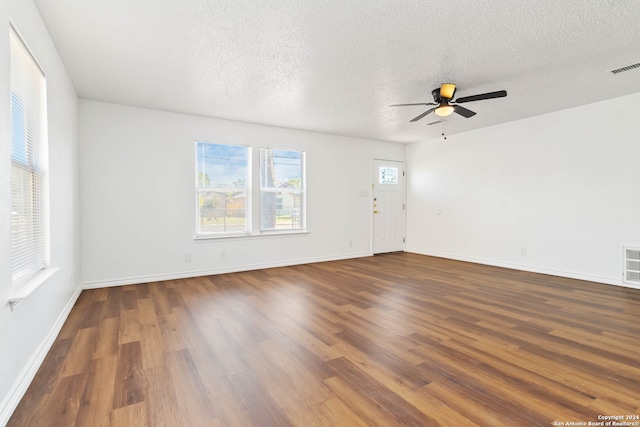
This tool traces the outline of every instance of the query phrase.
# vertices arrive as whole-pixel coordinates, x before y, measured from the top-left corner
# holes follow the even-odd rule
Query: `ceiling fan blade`
[[[441,85],[440,92],[440,97],[443,98],[450,100],[452,99],[456,90],[456,85],[454,84],[448,83],[444,83]]]
[[[428,110],[414,118],[415,119],[410,120],[410,122],[414,122],[419,120],[421,119],[435,110],[435,108],[433,108]]]
[[[433,125],[444,122],[441,120],[437,120],[439,121],[436,121],[432,122],[426,124],[428,125]]]
[[[475,115],[476,115],[476,113],[470,110],[458,105],[454,105],[454,111],[459,114],[466,118],[469,118]]]
[[[475,101],[489,99],[498,98],[507,96],[506,90],[497,91],[481,94],[474,95],[472,96],[462,97],[455,100],[456,103],[462,103]]]
[[[390,105],[390,107],[405,106],[409,106],[426,105],[426,106],[433,105],[438,105],[434,103],[409,103],[407,104],[396,104]]]

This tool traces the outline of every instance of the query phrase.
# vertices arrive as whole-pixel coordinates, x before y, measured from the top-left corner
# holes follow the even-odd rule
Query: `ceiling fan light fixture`
[[[434,110],[435,114],[441,117],[446,117],[450,115],[454,112],[454,107],[450,105],[441,105]]]
[[[441,85],[440,91],[440,95],[442,98],[451,99],[453,98],[456,87],[456,84],[445,83]]]

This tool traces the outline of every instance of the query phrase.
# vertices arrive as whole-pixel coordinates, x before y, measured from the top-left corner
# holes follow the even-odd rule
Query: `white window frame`
[[[230,144],[197,140],[194,145],[194,161],[195,193],[194,197],[195,205],[195,216],[194,220],[195,230],[194,240],[204,240],[226,238],[257,238],[268,235],[308,234],[306,214],[306,152],[301,150],[282,148],[274,148],[278,151],[294,151],[300,153],[302,157],[301,189],[285,189],[279,188],[273,189],[261,188],[260,182],[261,170],[260,153],[264,148],[254,150],[252,146],[237,144]],[[206,144],[241,147],[248,149],[247,166],[247,186],[242,188],[246,193],[245,207],[246,211],[246,231],[208,232],[201,230],[200,225],[202,213],[200,209],[200,194],[204,191],[237,191],[239,187],[216,187],[215,185],[207,186],[200,185],[199,179],[199,173],[206,168],[199,164],[198,150],[199,144]],[[261,230],[262,191],[290,192],[301,196],[300,201],[300,214],[298,225],[294,228],[284,228]]]
[[[11,24],[10,29],[10,90],[12,99],[10,103],[11,139],[11,172],[12,280],[13,290],[10,301],[12,309],[29,294],[48,279],[57,269],[52,269],[50,261],[48,175],[48,159],[46,83],[45,74],[17,31]],[[15,138],[24,137],[24,153],[16,153]],[[16,125],[19,121],[24,127],[19,135]],[[20,100],[20,108],[16,108],[14,98]]]
[[[260,211],[258,216],[260,219],[260,231],[264,234],[284,234],[306,232],[306,152],[300,150],[268,148],[264,147],[260,149],[260,166],[259,170],[260,180]],[[268,186],[264,183],[269,180],[266,177],[268,173],[265,161],[265,153],[274,151],[287,151],[299,153],[301,157],[301,184],[299,189],[280,186]],[[285,193],[298,196],[300,200],[297,213],[292,212],[292,215],[297,215],[297,226],[293,226],[294,222],[292,217],[292,228],[265,228],[262,222],[264,205],[263,200],[263,196],[268,193]]]
[[[196,230],[196,239],[204,239],[245,236],[251,235],[252,229],[252,159],[252,147],[245,145],[216,143],[199,140],[195,144],[195,183],[196,193],[195,200],[196,216],[195,220]],[[240,147],[247,150],[247,166],[246,185],[243,187],[224,187],[200,185],[200,171],[206,172],[204,165],[198,163],[198,150],[200,145],[215,145],[231,147]],[[243,191],[246,194],[245,199],[245,225],[244,230],[239,231],[235,230],[227,231],[204,231],[200,228],[202,223],[203,213],[201,210],[200,201],[201,194],[207,192],[225,192],[229,193],[236,192],[239,190]],[[227,214],[225,207],[225,220]],[[204,162],[204,155],[201,161]]]

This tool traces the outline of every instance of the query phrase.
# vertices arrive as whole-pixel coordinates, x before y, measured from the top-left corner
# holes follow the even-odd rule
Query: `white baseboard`
[[[82,287],[78,286],[76,290],[72,295],[45,338],[30,359],[9,392],[7,396],[0,405],[0,426],[5,426],[22,398],[23,397],[59,333],[82,291]]]
[[[580,273],[557,270],[503,262],[478,258],[461,256],[457,255],[439,252],[419,251],[414,251],[408,250],[408,252],[429,256],[481,264],[518,270],[555,276],[575,279],[606,284],[632,288],[638,288],[620,281],[610,277],[597,276]]]
[[[93,289],[118,286],[180,279],[245,271],[255,270],[313,263],[365,257],[374,255],[370,252],[361,252],[335,256],[311,258],[253,264],[231,266],[211,269],[184,271],[184,272],[165,274],[140,276],[115,279],[84,282],[81,287],[84,289]]]

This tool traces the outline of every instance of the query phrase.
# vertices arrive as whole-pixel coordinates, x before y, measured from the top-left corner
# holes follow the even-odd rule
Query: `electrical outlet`
[[[521,248],[521,256],[526,256],[527,254],[527,249],[525,248]]]
[[[220,255],[220,259],[225,259],[226,257],[226,251],[221,251]]]
[[[348,246],[351,247],[353,246],[353,241],[351,240],[348,241]]]
[[[191,262],[191,255],[190,253],[186,253],[185,255],[184,253],[184,262]]]

